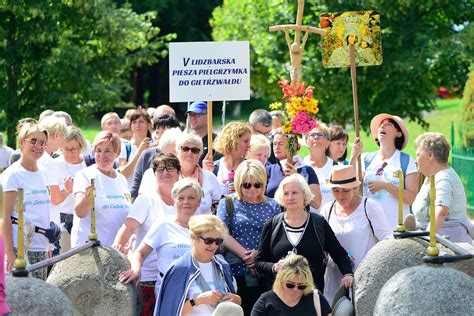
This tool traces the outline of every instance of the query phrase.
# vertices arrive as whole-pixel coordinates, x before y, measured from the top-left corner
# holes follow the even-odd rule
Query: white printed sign
[[[169,56],[170,98],[170,102],[203,101],[244,100],[250,100],[250,77],[249,54],[249,41],[234,41],[232,42],[172,42],[169,46]]]

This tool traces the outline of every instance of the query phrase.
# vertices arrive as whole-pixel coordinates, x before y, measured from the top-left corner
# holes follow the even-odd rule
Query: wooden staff
[[[355,49],[353,40],[350,40],[349,46],[350,64],[351,71],[352,87],[353,97],[354,119],[355,131],[356,137],[360,137],[359,115],[358,110],[357,82],[356,73]],[[362,195],[362,185],[363,181],[362,176],[362,169],[361,156],[360,154],[357,160],[358,177],[361,183],[359,190]]]
[[[93,241],[97,240],[96,225],[95,203],[95,179],[91,179],[91,184],[92,188],[91,188],[89,196],[91,203],[91,230],[89,236],[89,241]]]
[[[398,170],[394,172],[394,177],[398,177],[399,181],[398,206],[398,224],[395,231],[398,232],[406,232],[406,229],[403,222],[403,188],[404,178],[402,170]]]
[[[213,141],[212,130],[213,132],[212,123],[213,125],[212,116],[212,101],[207,101],[207,113],[208,133],[208,150],[207,159],[213,161],[213,156],[212,151],[213,145]]]
[[[24,188],[19,188],[17,193],[16,210],[18,214],[18,222],[17,227],[18,225],[17,244],[17,257],[15,260],[14,265],[15,269],[22,270],[26,268],[26,261],[24,258],[24,235],[23,231],[24,227]],[[3,219],[6,220],[8,219]]]
[[[439,250],[436,245],[436,230],[435,207],[435,199],[436,195],[435,190],[435,176],[433,175],[431,176],[430,177],[430,244],[426,251],[427,256],[438,256],[439,254]]]

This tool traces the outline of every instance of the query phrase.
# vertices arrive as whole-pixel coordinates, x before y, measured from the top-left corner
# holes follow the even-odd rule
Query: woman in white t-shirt
[[[110,246],[113,244],[114,238],[125,219],[130,208],[130,195],[125,177],[113,168],[114,161],[119,154],[121,141],[118,135],[107,131],[102,131],[95,138],[93,145],[93,149],[97,163],[77,172],[74,181],[73,189],[75,201],[73,227],[71,233],[71,244],[73,247],[83,244],[89,240],[89,235],[91,231],[91,210],[92,204],[90,197],[91,190],[94,190],[94,204],[96,223],[96,233],[102,245]],[[95,179],[94,188],[91,184],[91,179]]]
[[[316,173],[319,183],[321,194],[321,206],[322,206],[329,201],[333,200],[333,196],[329,184],[330,175],[334,164],[338,164],[334,160],[325,155],[329,145],[329,129],[324,123],[320,123],[318,126],[305,135],[306,143],[309,150],[309,155],[304,158],[304,163],[309,166],[311,166]],[[315,210],[315,211],[319,212],[321,207]]]
[[[18,215],[15,206],[18,195],[18,189],[24,189],[24,220],[30,222],[37,227],[45,229],[50,227],[50,197],[47,185],[47,181],[44,169],[38,167],[38,161],[44,153],[48,138],[47,132],[34,123],[26,123],[19,132],[18,138],[21,154],[19,160],[12,164],[2,175],[2,183],[4,195],[3,208],[5,213],[2,226],[3,230],[3,235],[5,243],[6,267],[7,272],[11,272],[16,258],[16,253],[18,245],[18,222],[12,224],[13,219],[18,219]],[[25,241],[25,251],[30,265],[47,259],[48,243],[48,239],[42,234],[34,232],[31,241]],[[32,271],[31,275],[37,278],[46,279],[47,275],[47,269],[41,269]]]
[[[391,228],[395,229],[398,224],[398,208],[399,178],[393,173],[400,170],[404,173],[403,208],[403,219],[409,214],[409,207],[413,202],[417,193],[418,178],[417,171],[413,158],[410,156],[400,151],[407,146],[409,134],[404,121],[400,117],[387,114],[379,114],[373,118],[370,125],[372,136],[380,148],[377,152],[364,154],[362,158],[362,167],[364,171],[364,196],[374,199],[382,206]]]
[[[196,211],[199,206],[203,193],[197,182],[190,178],[184,178],[175,183],[172,190],[172,194],[176,211],[174,218],[162,221],[154,219],[152,213],[146,214],[146,219],[140,209],[133,207],[121,231],[117,236],[114,247],[120,250],[124,249],[121,243],[127,240],[122,237],[130,234],[126,227],[127,221],[138,227],[136,240],[138,247],[134,252],[131,258],[131,269],[120,273],[120,282],[129,283],[135,280],[141,280],[138,284],[143,301],[144,309],[141,315],[149,315],[153,312],[155,301],[155,295],[161,283],[162,277],[172,263],[191,248],[191,240],[188,230],[188,223],[190,218]],[[143,200],[145,196],[141,195],[135,200],[134,206]],[[151,226],[145,236],[146,226]]]
[[[196,180],[202,188],[204,195],[201,200],[201,204],[196,212],[196,215],[201,214],[210,214],[212,205],[219,202],[222,194],[219,183],[215,175],[211,172],[207,170],[203,170],[199,165],[199,158],[203,150],[203,145],[201,137],[191,134],[183,134],[176,140],[176,152],[181,165],[181,177],[190,177]]]
[[[135,109],[130,116],[130,126],[132,133],[132,137],[129,144],[131,149],[120,150],[127,155],[124,157],[120,157],[119,162],[120,166],[119,170],[126,178],[130,190],[132,186],[133,176],[135,167],[142,153],[151,146],[151,134],[150,129],[152,124],[149,114],[143,109]],[[121,146],[129,146],[124,143]]]
[[[333,196],[335,200],[327,203],[321,208],[321,214],[326,219],[338,240],[347,252],[352,262],[354,272],[367,253],[375,244],[377,240],[388,239],[393,235],[384,213],[379,204],[373,200],[362,197],[357,193],[360,185],[360,181],[356,179],[355,168],[351,165],[339,165],[333,167],[329,183]],[[331,257],[328,262],[324,281],[325,285],[324,290],[324,296],[331,302],[336,292],[339,288],[342,275]]]
[[[74,210],[73,181],[76,173],[82,169],[86,168],[86,164],[81,153],[87,149],[87,143],[80,129],[74,126],[69,126],[67,135],[61,149],[62,155],[55,160],[56,172],[61,181],[59,185],[60,189],[58,190],[61,202],[57,205],[52,205],[51,219],[59,226],[63,224],[61,239],[61,252],[65,252],[71,248],[70,235],[72,229]]]

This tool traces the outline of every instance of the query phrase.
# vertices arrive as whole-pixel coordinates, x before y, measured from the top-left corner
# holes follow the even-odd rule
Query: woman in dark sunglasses
[[[303,256],[291,253],[281,261],[281,267],[277,274],[272,290],[265,293],[260,297],[252,309],[251,316],[257,316],[270,315],[274,316],[309,315],[314,316],[331,315],[332,311],[327,301],[321,292],[314,287],[313,278],[308,262]]]
[[[201,137],[191,134],[183,133],[176,141],[176,151],[181,167],[181,177],[190,177],[196,180],[199,184],[204,192],[204,196],[201,201],[201,204],[196,212],[196,215],[203,214],[210,214],[212,205],[217,203],[219,201],[222,194],[220,189],[220,185],[215,175],[210,171],[202,169],[199,164],[199,160],[200,156],[203,151],[203,145]]]
[[[191,249],[172,264],[164,276],[158,296],[154,315],[212,315],[217,305],[221,302],[231,302],[241,305],[241,298],[236,294],[233,276],[228,263],[224,260],[215,256],[215,252],[223,242],[228,233],[227,229],[221,220],[213,215],[196,215],[189,220],[189,231],[191,238]]]
[[[258,160],[251,159],[241,162],[235,173],[235,182],[236,194],[220,201],[217,211],[217,216],[225,223],[231,235],[226,238],[224,245],[227,251],[223,255],[230,265],[238,286],[238,293],[242,298],[245,315],[249,315],[252,307],[260,295],[267,287],[260,283],[255,267],[255,259],[262,229],[266,221],[281,212],[280,205],[274,200],[264,196],[266,181],[266,172],[262,163]]]

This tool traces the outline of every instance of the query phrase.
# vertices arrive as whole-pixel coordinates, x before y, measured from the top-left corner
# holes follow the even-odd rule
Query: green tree
[[[470,1],[401,1],[349,0],[350,1],[326,0],[318,4],[306,1],[303,24],[318,26],[320,13],[360,10],[378,10],[381,14],[383,65],[375,67],[357,67],[359,107],[361,126],[367,128],[371,118],[378,113],[385,112],[399,115],[424,124],[422,113],[433,109],[434,105],[433,99],[435,88],[444,85],[451,87],[461,87],[466,78],[472,54],[466,47],[472,45],[473,37],[462,36],[473,17],[474,11]],[[281,32],[269,33],[268,26],[294,23],[296,14],[296,1],[278,0],[227,0],[222,6],[214,9],[212,23],[214,40],[249,40],[251,49],[251,84],[253,96],[274,101],[282,95],[276,81],[282,78],[289,78],[289,55],[284,36]],[[321,66],[320,35],[311,34],[306,46],[303,61],[303,79],[309,84],[315,86],[315,97],[320,100],[320,115],[323,120],[343,124],[352,120],[353,114],[350,69],[326,69]]]
[[[152,12],[137,14],[128,7],[118,7],[110,1],[28,1],[7,1],[3,0],[0,5],[0,130],[7,130],[8,145],[15,146],[15,123],[22,117],[36,117],[44,109],[63,110],[71,114],[78,124],[83,122],[91,111],[106,110],[119,103],[124,92],[130,89],[128,81],[130,69],[137,65],[153,63],[166,55],[165,41],[170,40],[172,36],[159,36],[159,28],[153,26],[151,22],[156,14]]]

